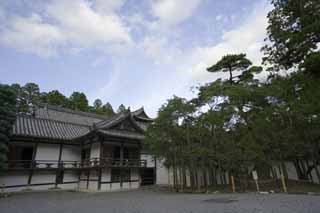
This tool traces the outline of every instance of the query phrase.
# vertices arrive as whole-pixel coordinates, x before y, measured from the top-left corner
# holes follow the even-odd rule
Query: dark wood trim
[[[157,176],[157,159],[154,155],[154,184],[156,184]]]
[[[58,162],[62,162],[61,161],[62,156],[63,144],[60,144],[59,151],[59,152]]]
[[[87,189],[89,189],[89,182],[90,174],[90,170],[88,170],[87,173]],[[92,144],[94,143],[90,143],[89,150],[90,150],[89,155],[89,160],[91,158]]]
[[[61,167],[60,169],[61,160],[62,156],[63,144],[60,144],[59,149],[58,163],[58,167],[56,171],[56,177],[55,184],[56,188],[58,184],[58,177],[60,173],[61,175]]]
[[[28,137],[18,136],[12,136],[10,139],[10,141],[15,142],[29,142],[33,143],[50,144],[58,144],[73,145],[78,146],[82,143],[79,142],[76,142],[68,140],[55,139],[43,138]]]
[[[102,181],[101,184],[109,184],[116,183],[120,183],[120,181]],[[122,183],[130,183],[135,182],[139,182],[139,180],[131,180],[129,181],[125,181]]]
[[[123,186],[123,177],[122,179],[123,173],[123,169],[122,169],[124,154],[124,145],[125,144],[121,143],[120,148],[120,163],[121,167],[120,168],[120,188],[124,187]]]
[[[102,173],[102,169],[100,164],[100,168],[98,170],[98,190],[101,190],[101,185]],[[101,139],[100,144],[100,151],[99,158],[102,159],[103,155],[103,143]]]
[[[4,186],[4,188],[15,188],[20,187],[35,186],[50,185],[55,185],[55,183],[53,182],[51,183],[44,183],[30,184],[29,185],[27,184],[16,185]]]
[[[33,162],[32,164],[31,162],[31,168],[29,174],[28,181],[28,185],[32,184],[31,183],[34,169],[34,167]],[[38,145],[38,143],[35,143],[33,149],[34,147],[32,158],[32,163],[33,161],[34,162],[36,157]]]
[[[53,182],[51,183],[41,183],[29,184],[13,185],[5,186],[2,188],[14,188],[23,187],[32,186],[36,186],[51,185],[55,185],[55,183]],[[64,182],[59,184],[59,185],[64,184],[69,184],[78,183],[78,181],[67,181],[69,182]]]
[[[82,155],[83,147],[83,143],[81,143],[80,148],[80,158],[82,164]],[[80,182],[81,177],[82,173],[82,170],[80,170],[78,176],[78,181]]]

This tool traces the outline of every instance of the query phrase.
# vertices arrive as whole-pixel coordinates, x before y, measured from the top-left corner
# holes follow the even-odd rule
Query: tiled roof
[[[141,108],[137,110],[132,112],[132,115],[136,118],[143,121],[151,122],[155,119],[150,118],[146,113],[144,110],[143,106],[142,108]]]
[[[98,133],[105,135],[116,137],[125,138],[134,139],[143,140],[145,138],[143,134],[139,134],[139,133],[125,131],[113,130],[98,130]]]
[[[86,134],[88,133],[90,129],[89,126],[83,125],[78,125],[66,122],[57,121],[39,118],[35,118],[30,116],[22,115],[18,115],[14,124],[12,132],[14,136],[20,136],[40,138],[53,139],[67,140],[71,140]]]
[[[54,106],[47,105],[38,109],[37,109],[34,117],[21,114],[18,114],[16,121],[13,127],[13,136],[30,137],[37,138],[50,139],[71,140],[90,134],[90,131],[94,129],[106,135],[118,137],[122,137],[136,139],[144,139],[143,132],[147,128],[146,120],[139,120],[137,116],[144,112],[143,108],[133,112],[120,113],[110,117],[99,115],[92,113],[82,112]],[[128,132],[124,130],[117,130],[111,129],[116,125],[127,119],[131,119],[131,122],[138,131],[136,132]]]
[[[94,113],[84,112],[69,109],[61,107],[49,105],[44,105],[46,106],[37,109],[35,113],[35,117],[37,118],[41,118],[59,121],[73,123],[83,125],[87,125],[91,126],[95,123],[97,123],[110,118],[108,116],[100,115]]]

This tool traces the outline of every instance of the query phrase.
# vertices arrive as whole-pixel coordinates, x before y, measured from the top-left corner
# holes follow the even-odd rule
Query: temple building
[[[33,116],[19,114],[13,127],[11,140],[9,144],[8,163],[6,170],[0,171],[0,184],[3,191],[44,190],[53,188],[86,190],[93,191],[101,190],[106,191],[137,188],[143,185],[155,183],[157,174],[157,162],[152,155],[145,153],[143,147],[144,133],[148,125],[153,121],[145,112],[143,108],[136,111],[120,113],[110,117],[91,113],[77,111],[55,106],[45,105],[35,111]]]

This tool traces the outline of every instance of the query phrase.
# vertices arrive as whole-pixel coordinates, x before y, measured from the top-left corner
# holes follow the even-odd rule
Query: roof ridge
[[[57,120],[45,118],[38,117],[34,117],[26,114],[17,114],[17,117],[21,117],[37,120],[42,120],[52,122],[67,124],[78,126],[88,127],[92,127],[89,125],[82,124],[76,123],[68,122]]]
[[[105,119],[109,118],[111,116],[101,115],[96,113],[90,112],[86,112],[78,110],[70,109],[65,107],[54,105],[46,104],[42,104],[41,107],[51,109],[53,110],[65,112],[79,115],[91,117]]]

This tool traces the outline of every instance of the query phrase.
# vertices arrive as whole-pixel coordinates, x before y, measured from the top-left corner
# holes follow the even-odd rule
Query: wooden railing
[[[126,159],[120,160],[122,159],[102,158],[90,158],[92,159],[87,159],[80,161],[68,161],[46,160],[11,160],[6,162],[6,168],[11,169],[58,169],[71,168],[75,169],[99,167],[146,167],[147,165],[146,160],[134,159]]]

